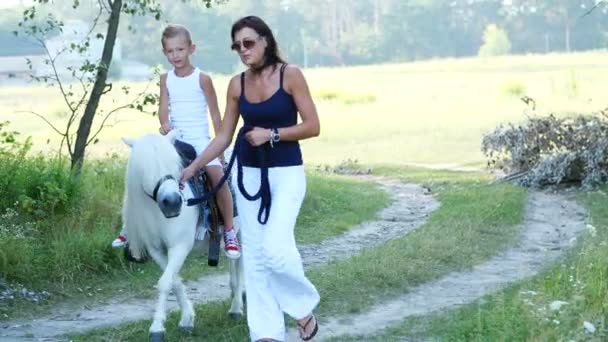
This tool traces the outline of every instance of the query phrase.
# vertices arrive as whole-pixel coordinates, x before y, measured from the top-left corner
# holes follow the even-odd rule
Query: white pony
[[[128,230],[130,253],[136,258],[141,258],[147,253],[164,271],[158,282],[159,295],[152,324],[149,330],[150,341],[164,341],[164,323],[166,319],[166,303],[170,290],[173,289],[181,310],[181,318],[179,324],[179,330],[186,333],[193,330],[195,319],[195,313],[186,293],[185,288],[178,274],[184,262],[194,245],[196,229],[199,219],[199,206],[186,206],[186,199],[194,196],[188,185],[180,192],[178,181],[182,170],[180,157],[173,145],[177,132],[173,131],[165,136],[157,134],[149,134],[137,139],[123,138],[124,142],[132,148],[128,159],[123,210],[123,222]],[[232,292],[232,304],[228,315],[235,320],[242,317],[243,296],[244,290],[242,271],[242,259],[230,260],[230,285]]]

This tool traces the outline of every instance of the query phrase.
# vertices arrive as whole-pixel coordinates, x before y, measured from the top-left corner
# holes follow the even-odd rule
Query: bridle
[[[167,174],[159,179],[156,184],[154,189],[152,195],[146,193],[146,195],[156,202],[159,189],[165,181],[170,180],[177,180],[171,175]]]

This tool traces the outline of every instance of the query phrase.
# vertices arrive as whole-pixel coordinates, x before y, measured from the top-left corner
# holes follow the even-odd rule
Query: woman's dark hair
[[[231,34],[232,41],[234,41],[235,35],[237,32],[244,28],[249,28],[253,30],[262,37],[266,38],[267,45],[264,52],[264,61],[262,66],[256,69],[261,71],[268,66],[277,64],[278,63],[286,63],[280,55],[280,53],[276,41],[272,32],[268,25],[260,18],[256,16],[246,16],[238,20],[232,25]]]

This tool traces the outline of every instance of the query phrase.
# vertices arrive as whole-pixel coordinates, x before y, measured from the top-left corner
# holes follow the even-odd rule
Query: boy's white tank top
[[[197,155],[201,153],[209,143],[210,139],[207,101],[200,84],[200,69],[194,68],[193,72],[189,75],[184,77],[180,77],[176,75],[174,70],[168,71],[166,83],[169,95],[169,115],[171,123],[180,133],[178,139],[190,144],[195,148]]]

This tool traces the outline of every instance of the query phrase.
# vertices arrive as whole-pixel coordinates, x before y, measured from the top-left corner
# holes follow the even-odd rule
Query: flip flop
[[[299,331],[300,335],[300,338],[304,341],[308,341],[314,338],[318,331],[318,324],[315,316],[314,315],[310,315],[308,319],[303,325],[298,322],[297,324],[300,329]],[[307,336],[302,335],[306,332],[306,329],[311,322],[313,322],[314,320],[314,328],[312,332]]]

